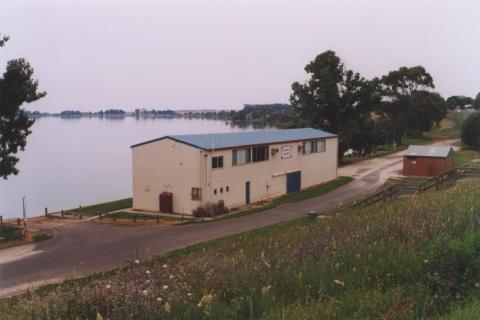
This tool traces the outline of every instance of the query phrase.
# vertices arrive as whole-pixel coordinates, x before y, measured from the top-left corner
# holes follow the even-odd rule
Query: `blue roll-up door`
[[[295,171],[297,172],[292,172],[287,174],[287,193],[297,192],[301,190],[301,171]]]

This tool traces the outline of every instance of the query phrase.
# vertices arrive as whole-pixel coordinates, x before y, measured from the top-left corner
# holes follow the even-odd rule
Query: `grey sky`
[[[131,109],[138,107],[176,108],[187,107],[239,107],[244,103],[288,102],[291,82],[305,80],[304,66],[319,53],[329,49],[335,50],[348,67],[368,78],[381,75],[400,66],[423,65],[433,76],[438,90],[445,96],[456,94],[474,95],[480,91],[480,22],[480,2],[476,0],[315,0],[222,0],[123,1],[115,0],[0,0],[0,32],[12,37],[6,47],[0,49],[0,67],[3,71],[6,60],[17,57],[26,57],[34,67],[42,88],[48,92],[47,97],[29,106],[29,110],[56,111],[68,108],[91,110],[108,107]]]

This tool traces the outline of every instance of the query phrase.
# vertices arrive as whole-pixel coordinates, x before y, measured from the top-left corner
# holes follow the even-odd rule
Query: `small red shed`
[[[454,168],[454,149],[450,146],[422,145],[411,145],[407,150],[403,158],[403,174],[406,176],[436,176]]]

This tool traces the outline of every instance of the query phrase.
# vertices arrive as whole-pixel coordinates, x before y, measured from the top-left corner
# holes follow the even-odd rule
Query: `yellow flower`
[[[205,294],[207,295],[203,295],[197,306],[200,307],[210,304],[213,300],[214,296],[211,294]]]
[[[171,310],[170,306],[168,302],[165,303],[163,308],[166,313],[170,313],[171,311]]]
[[[272,287],[269,283],[269,285],[263,286],[261,290],[262,295],[266,295],[271,288]]]

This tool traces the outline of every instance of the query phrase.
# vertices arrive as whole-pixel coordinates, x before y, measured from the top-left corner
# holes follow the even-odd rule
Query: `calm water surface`
[[[26,195],[26,204],[28,217],[42,215],[46,206],[49,211],[56,211],[104,201],[114,200],[131,196],[131,154],[130,145],[165,135],[198,133],[227,132],[250,130],[230,126],[222,121],[177,119],[140,119],[128,118],[115,120],[94,118],[67,119],[53,118],[41,118],[36,121],[32,129],[33,133],[28,138],[26,150],[19,154],[20,161],[18,166],[20,173],[5,180],[0,179],[0,214],[4,217],[20,217],[22,213],[22,197]]]

